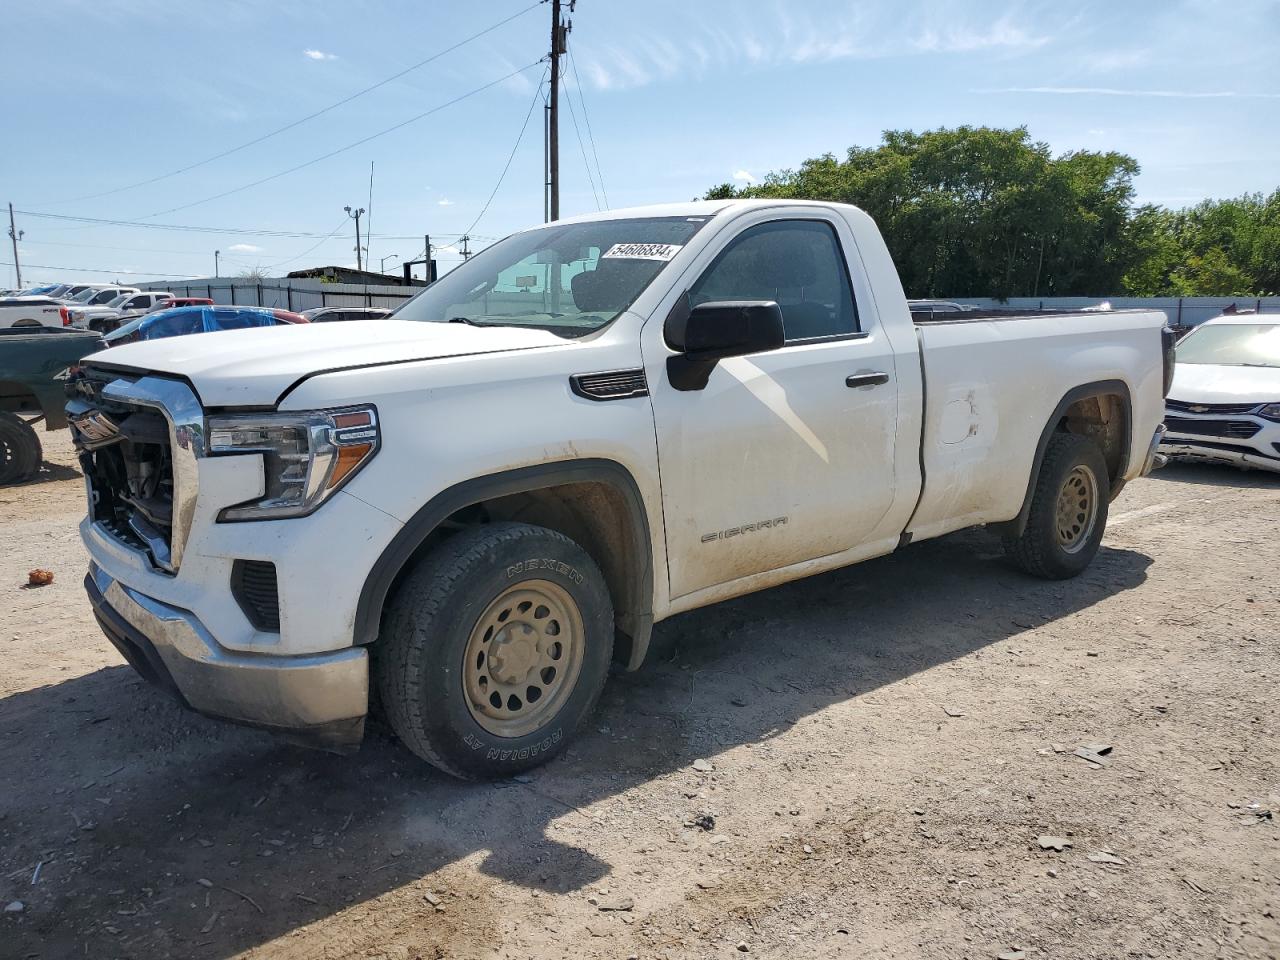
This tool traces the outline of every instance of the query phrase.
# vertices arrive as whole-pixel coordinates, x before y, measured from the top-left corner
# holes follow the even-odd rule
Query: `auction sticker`
[[[669,261],[682,249],[683,245],[679,244],[647,243],[621,243],[613,245],[601,258],[638,259],[664,261]]]

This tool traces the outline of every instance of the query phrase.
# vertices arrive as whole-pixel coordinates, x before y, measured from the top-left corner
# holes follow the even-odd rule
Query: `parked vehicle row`
[[[176,295],[168,291],[142,291],[137,288],[103,284],[59,285],[40,286],[17,292],[8,291],[0,295],[0,327],[67,326],[109,333],[129,320],[153,311],[180,306],[215,305],[212,299]],[[324,306],[299,312],[310,322],[354,321],[387,318],[393,311],[386,308],[339,306]]]

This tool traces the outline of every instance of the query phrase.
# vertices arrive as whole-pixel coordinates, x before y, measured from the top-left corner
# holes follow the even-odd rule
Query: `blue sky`
[[[6,91],[0,139],[0,199],[32,213],[252,231],[226,234],[93,224],[20,215],[23,263],[89,269],[75,272],[28,266],[25,280],[209,275],[219,248],[225,273],[262,265],[277,274],[303,266],[354,262],[354,238],[342,206],[368,206],[370,162],[375,164],[371,257],[391,269],[421,251],[421,233],[449,242],[474,224],[505,166],[543,76],[543,64],[509,77],[548,49],[549,5],[541,5],[433,62],[294,129],[183,173],[131,189],[120,188],[184,168],[318,111],[528,7],[531,0],[444,3],[439,0],[220,0],[10,0],[0,44]],[[1115,148],[1140,161],[1139,199],[1175,206],[1280,186],[1280,3],[1275,0],[1141,0],[893,2],[889,0],[579,0],[570,41],[576,67],[567,84],[584,140],[589,119],[609,204],[614,207],[692,198],[726,179],[744,182],[825,152],[876,143],[885,128],[1023,124],[1057,151]],[[543,218],[541,111],[536,108],[501,189],[473,231],[473,247]],[[605,201],[590,181],[569,110],[562,110],[562,214],[586,213]],[[241,189],[398,124],[401,128],[283,176]],[[413,122],[404,122],[499,79],[489,88]],[[12,267],[0,265],[0,285],[11,283]]]

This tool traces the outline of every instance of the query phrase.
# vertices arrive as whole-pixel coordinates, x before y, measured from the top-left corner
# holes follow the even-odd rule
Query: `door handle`
[[[870,373],[857,374],[848,376],[845,381],[846,386],[850,388],[856,388],[886,384],[890,378],[888,373],[884,372],[872,372]]]

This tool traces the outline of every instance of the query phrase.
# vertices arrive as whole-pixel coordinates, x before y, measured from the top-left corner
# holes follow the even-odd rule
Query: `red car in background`
[[[178,307],[214,305],[214,301],[208,298],[186,297],[175,297],[166,301],[155,309],[166,309]]]

